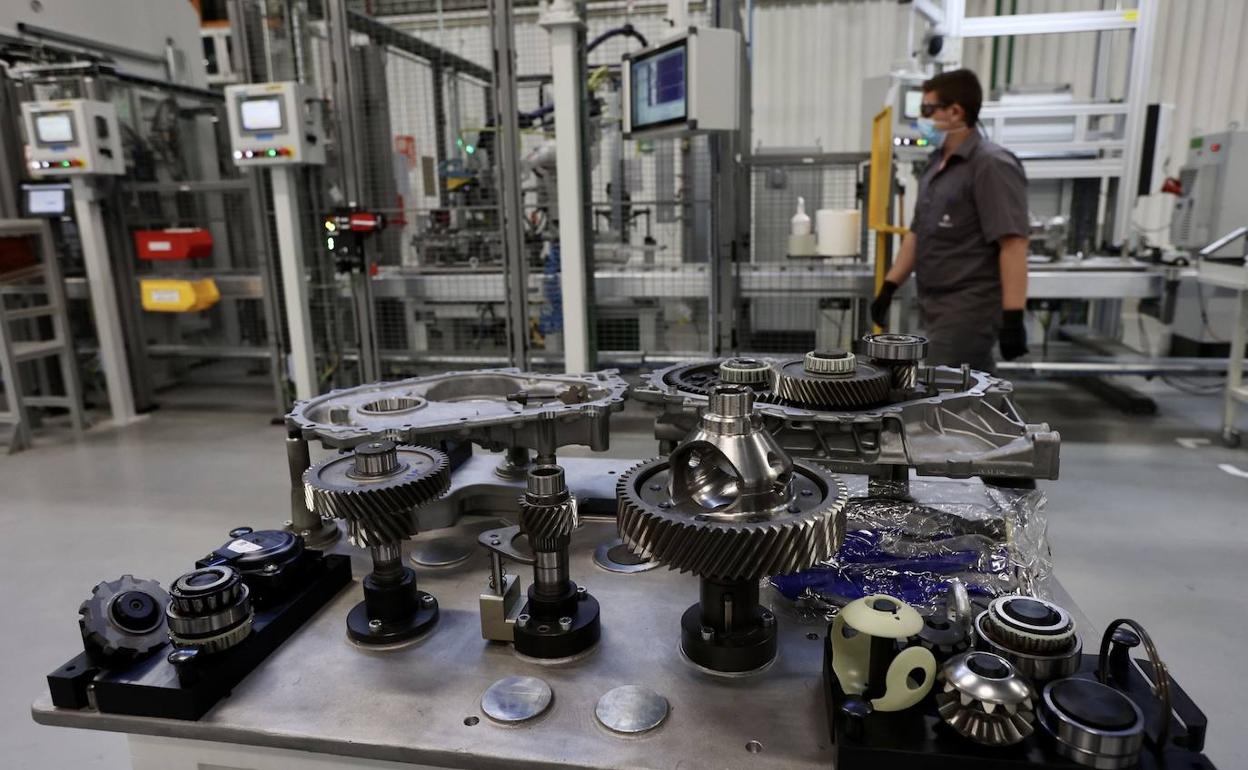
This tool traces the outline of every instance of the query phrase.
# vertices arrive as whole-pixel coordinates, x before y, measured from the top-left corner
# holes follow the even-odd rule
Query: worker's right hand
[[[888,322],[888,315],[894,293],[898,288],[898,284],[890,280],[885,280],[877,296],[871,305],[870,312],[873,323],[882,328],[887,328]]]

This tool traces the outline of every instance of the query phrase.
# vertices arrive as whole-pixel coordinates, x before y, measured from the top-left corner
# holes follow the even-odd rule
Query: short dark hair
[[[976,126],[983,99],[983,93],[981,85],[975,73],[968,69],[960,69],[941,73],[922,83],[921,88],[924,93],[935,92],[942,103],[951,104],[959,104],[964,110],[968,126]]]

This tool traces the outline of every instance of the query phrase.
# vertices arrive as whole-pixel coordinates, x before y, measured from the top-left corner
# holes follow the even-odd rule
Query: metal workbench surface
[[[439,598],[442,616],[432,633],[410,647],[370,652],[353,646],[345,636],[345,615],[362,596],[358,580],[368,570],[367,558],[346,544],[334,549],[352,554],[356,580],[201,720],[193,722],[57,709],[44,692],[31,708],[37,723],[166,737],[301,750],[336,755],[460,768],[781,768],[830,767],[831,753],[821,683],[823,622],[804,625],[774,593],[763,592],[780,617],[779,655],[769,670],[746,678],[724,678],[701,673],[678,653],[679,617],[698,597],[698,579],[661,568],[632,575],[609,573],[592,565],[593,548],[616,535],[614,521],[590,520],[573,536],[571,576],[601,601],[603,637],[585,657],[561,664],[543,664],[518,657],[508,645],[483,641],[479,632],[478,597],[487,584],[488,558],[480,549],[458,566],[440,569],[418,568],[419,585]],[[594,720],[594,705],[606,691],[624,684],[641,684],[662,694],[670,702],[669,718],[658,728],[633,738],[614,735]],[[501,726],[481,712],[480,697],[494,681],[510,675],[538,676],[553,688],[554,702],[546,713],[519,726]],[[489,519],[471,515],[457,527],[421,536],[455,538],[471,544]],[[1059,586],[1057,599],[1075,612],[1076,621],[1089,628]],[[531,568],[511,564],[527,588]],[[745,748],[753,740],[763,745],[757,754]]]

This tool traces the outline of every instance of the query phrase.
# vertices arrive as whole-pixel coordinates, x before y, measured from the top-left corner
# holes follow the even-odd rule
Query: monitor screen
[[[903,97],[902,102],[903,106],[902,113],[904,118],[908,120],[916,120],[921,117],[922,90],[919,88],[908,88],[903,90]]]
[[[281,97],[270,97],[250,98],[242,100],[240,104],[240,118],[241,126],[244,131],[274,131],[281,130],[284,124],[282,110]]]
[[[634,130],[687,120],[688,114],[686,83],[687,43],[686,42],[639,57],[631,62],[631,110],[632,126]]]
[[[34,120],[37,141],[42,144],[57,144],[72,143],[74,139],[74,134],[72,117],[69,112],[36,113]]]
[[[69,186],[64,184],[45,185],[33,184],[24,184],[22,188],[24,193],[25,214],[32,217],[45,216],[60,216],[66,214]]]

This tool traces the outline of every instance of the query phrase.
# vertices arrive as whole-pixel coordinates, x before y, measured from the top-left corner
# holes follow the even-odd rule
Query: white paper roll
[[[851,257],[859,254],[860,239],[859,224],[859,212],[855,209],[821,209],[816,212],[816,229],[818,245],[818,255],[826,257]]]

